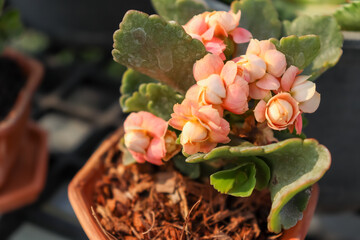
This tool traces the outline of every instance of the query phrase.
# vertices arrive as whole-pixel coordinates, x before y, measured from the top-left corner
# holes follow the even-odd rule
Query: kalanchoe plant
[[[125,16],[119,30],[115,31],[113,56],[116,61],[130,68],[124,75],[121,90],[122,96],[120,102],[124,112],[136,112],[129,115],[124,124],[125,135],[120,144],[127,163],[135,162],[142,163],[146,161],[158,165],[173,161],[181,172],[194,178],[206,175],[215,189],[222,193],[240,197],[250,196],[254,190],[268,189],[271,194],[272,206],[268,219],[268,229],[276,233],[294,226],[302,217],[309,195],[309,187],[318,181],[330,167],[331,158],[328,150],[313,139],[306,139],[302,133],[304,114],[315,112],[320,103],[320,95],[313,80],[338,61],[341,54],[342,39],[339,27],[333,17],[308,17],[282,23],[270,0],[251,0],[233,1],[230,12],[210,11],[206,4],[196,0],[152,0],[161,17],[130,10]],[[199,164],[211,164],[212,173],[200,172]],[[188,11],[198,15],[189,18]],[[186,164],[181,157],[186,156]]]

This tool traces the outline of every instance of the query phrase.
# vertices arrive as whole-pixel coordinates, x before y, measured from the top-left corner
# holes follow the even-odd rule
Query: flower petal
[[[261,50],[259,42],[259,40],[255,39],[251,39],[246,52],[246,55],[253,54],[258,56],[259,55],[260,55]]]
[[[199,15],[194,16],[190,21],[183,26],[185,30],[188,34],[192,34],[201,35],[208,29],[208,25],[206,24],[204,15],[203,14],[199,14]]]
[[[282,77],[281,80],[281,88],[285,91],[289,92],[295,80],[296,76],[299,72],[299,70],[298,68],[294,66],[290,66],[285,72]]]
[[[260,80],[256,82],[256,85],[260,88],[267,90],[278,90],[280,86],[280,83],[277,78],[276,79],[273,75],[266,73]]]
[[[321,97],[319,93],[317,92],[315,92],[312,98],[306,101],[299,104],[299,106],[300,110],[306,113],[312,113],[316,111],[319,106]]]
[[[261,100],[256,106],[254,110],[254,113],[256,121],[261,123],[265,121],[266,119],[265,114],[266,106],[266,102],[263,100]]]
[[[147,151],[146,158],[147,161],[153,164],[158,165],[163,165],[162,158],[165,157],[166,151],[165,146],[165,142],[163,139],[157,138],[153,138],[151,141]]]
[[[226,98],[224,99],[222,104],[223,108],[233,113],[237,114],[241,114],[245,113],[248,109],[248,103],[249,87],[247,82],[241,78],[237,77],[236,81],[232,84],[227,87],[226,92]]]
[[[223,52],[226,48],[226,46],[221,39],[213,38],[212,40],[205,43],[205,47],[207,51],[215,55],[216,55],[220,56],[221,60],[225,60],[226,59],[224,54],[223,53]]]
[[[166,121],[161,118],[157,117],[154,115],[150,113],[141,111],[136,114],[142,114],[143,120],[144,118],[143,123],[142,125],[144,130],[146,130],[151,136],[155,137],[159,137],[159,138],[164,136],[168,127],[168,125]]]
[[[190,87],[186,93],[185,98],[190,100],[197,101],[199,100],[199,96],[200,86],[196,84],[195,84],[191,87]]]
[[[212,27],[210,28],[200,36],[204,39],[204,40],[209,41],[212,39],[213,39],[215,31],[215,27]]]
[[[285,55],[279,51],[278,51],[274,49],[272,50],[270,50],[266,51],[264,58],[265,61],[267,65],[267,71],[271,74],[276,77],[280,77],[285,71],[287,64]]]
[[[205,57],[199,60],[194,64],[193,71],[195,80],[198,81],[205,79],[208,77],[212,74],[220,74],[224,64],[222,60],[219,56],[212,54],[207,54]]]
[[[219,75],[213,74],[206,79],[197,82],[197,84],[205,89],[205,98],[208,103],[213,104],[221,104],[222,102],[222,98],[225,98],[226,94],[224,83],[220,77]]]
[[[291,88],[291,94],[295,100],[296,99],[299,102],[303,102],[308,100],[313,97],[314,93],[315,95],[316,87],[315,83],[314,83],[310,81],[306,81],[302,83],[301,84]]]
[[[248,30],[238,27],[240,28],[235,28],[234,30],[230,32],[230,34],[233,38],[233,41],[238,44],[249,42],[252,37],[252,35]]]
[[[224,80],[226,84],[227,85],[228,85],[232,84],[235,80],[235,79],[237,72],[237,64],[235,62],[231,61],[227,61],[222,70],[220,75]]]
[[[256,84],[256,82],[249,84],[249,96],[253,99],[263,99],[268,95],[269,91],[270,90],[266,90],[259,88]]]
[[[303,115],[299,114],[295,121],[295,127],[297,134],[301,134],[303,125],[302,120],[302,116]]]

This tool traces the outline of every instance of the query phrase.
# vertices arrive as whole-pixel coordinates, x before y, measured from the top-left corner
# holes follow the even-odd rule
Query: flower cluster
[[[207,51],[216,55],[220,56],[222,60],[226,59],[224,52],[226,48],[225,39],[229,39],[234,42],[239,44],[249,42],[252,37],[251,33],[247,30],[243,28],[238,27],[241,16],[241,11],[238,11],[235,15],[233,12],[217,11],[212,12],[205,12],[201,14],[194,16],[188,23],[183,26],[185,30],[192,38],[197,39],[203,43]]]
[[[302,129],[302,113],[312,113],[318,108],[320,100],[320,94],[316,92],[316,87],[314,83],[308,80],[309,76],[300,75],[301,70],[294,66],[287,67],[286,56],[276,49],[275,45],[269,40],[260,41],[255,39],[251,39],[245,54],[224,63],[225,58],[224,51],[224,38],[230,38],[237,43],[248,42],[252,35],[246,29],[238,28],[240,17],[240,10],[237,14],[225,12],[206,12],[191,19],[184,27],[191,36],[202,41],[209,53],[193,65],[193,75],[196,82],[193,86],[189,88],[182,103],[174,105],[171,119],[167,122],[147,112],[132,113],[125,121],[125,144],[135,159],[139,162],[148,161],[158,165],[178,152],[180,148],[176,144],[176,133],[167,130],[168,125],[180,131],[179,142],[186,154],[194,154],[198,152],[207,153],[220,143],[228,143],[231,130],[229,122],[224,119],[224,110],[236,115],[251,114],[251,121],[257,121],[261,127],[260,133],[264,133],[264,140],[258,138],[257,142],[265,143],[274,140],[271,129],[276,130],[284,130],[288,128],[292,133],[294,127],[299,135]],[[250,130],[238,130],[238,136],[245,136]],[[252,122],[248,127],[257,125]],[[254,106],[249,110],[249,105]]]

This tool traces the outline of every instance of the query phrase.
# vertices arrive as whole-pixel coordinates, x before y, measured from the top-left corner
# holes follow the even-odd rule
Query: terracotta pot
[[[32,59],[26,57],[15,51],[7,48],[2,55],[16,61],[26,76],[26,81],[25,85],[20,92],[12,109],[5,119],[0,122],[0,212],[4,212],[20,206],[24,203],[30,203],[30,199],[34,199],[33,194],[38,194],[43,185],[45,177],[47,157],[46,142],[46,134],[41,130],[29,121],[30,107],[32,97],[41,80],[43,73],[42,65],[38,62]],[[39,160],[42,166],[31,167]],[[37,185],[34,189],[32,184]],[[8,207],[6,203],[11,204]],[[9,196],[10,193],[15,195]]]
[[[106,240],[110,239],[98,224],[93,215],[92,208],[93,200],[94,186],[98,179],[100,179],[103,171],[103,160],[102,156],[106,155],[107,151],[117,144],[124,131],[119,128],[112,136],[105,140],[87,162],[82,169],[78,172],[70,183],[68,189],[68,194],[70,202],[85,232],[90,240]],[[317,203],[319,190],[317,184],[313,188],[313,192],[307,208],[305,211],[303,220],[298,222],[296,226],[286,231],[281,240],[303,240],[306,235]]]

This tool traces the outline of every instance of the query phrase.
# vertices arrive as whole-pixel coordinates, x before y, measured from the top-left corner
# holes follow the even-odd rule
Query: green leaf
[[[360,31],[360,2],[352,2],[352,3],[344,5],[341,9],[337,10],[334,14],[334,16],[339,24],[341,26],[342,30],[356,31]]]
[[[120,89],[121,95],[120,102],[122,107],[124,105],[126,100],[133,95],[133,93],[138,91],[141,84],[146,83],[157,82],[159,82],[145,75],[133,70],[134,69],[129,69],[123,74],[122,79],[122,81]]]
[[[256,181],[255,175],[256,171],[255,165],[252,163],[245,163],[233,168],[216,172],[210,176],[210,184],[217,190],[221,193],[225,193],[231,195],[239,197],[246,197],[250,196],[252,192],[255,187]]]
[[[169,120],[173,111],[173,107],[176,103],[180,103],[183,99],[183,96],[179,94],[169,87],[165,85],[158,83],[144,83],[140,85],[138,92],[134,92],[132,95],[122,102],[120,98],[120,103],[124,112],[142,111],[146,111],[150,112],[159,117],[165,120]]]
[[[291,35],[291,36],[281,38],[280,41],[276,39],[271,39],[271,41],[276,47],[279,51],[285,54],[288,67],[292,65],[296,66],[300,69],[303,69],[310,64],[311,64],[318,54],[320,49],[320,38],[314,35],[310,35],[300,36]]]
[[[241,9],[241,14],[240,26],[250,31],[254,38],[261,40],[272,38],[278,38],[280,37],[282,25],[278,17],[278,14],[271,0],[244,0],[240,1],[235,1],[231,4],[231,8],[234,13]]]
[[[23,26],[20,19],[20,15],[18,11],[14,10],[8,10],[4,12],[3,12],[0,18],[0,48],[4,47],[5,43],[5,42],[18,35],[22,32],[23,28]]]
[[[280,214],[280,220],[282,225],[284,229],[288,229],[296,225],[297,222],[303,218],[303,212],[305,209],[311,195],[311,191],[309,187],[308,189],[305,190],[300,192],[293,197],[289,202],[287,202],[281,210],[279,216]]]
[[[249,157],[241,158],[236,159],[237,162],[246,163],[252,163],[255,165],[256,169],[256,188],[257,190],[261,190],[267,187],[269,183],[271,175],[270,169],[268,165],[261,159],[253,156]]]
[[[195,179],[200,177],[200,164],[191,164],[186,162],[185,159],[187,159],[183,156],[179,154],[177,155],[170,160],[173,161],[176,168],[182,173],[192,179]]]
[[[297,194],[315,183],[323,176],[330,166],[331,162],[331,157],[328,149],[313,139],[304,139],[292,138],[284,141],[264,146],[255,146],[249,143],[244,143],[238,146],[231,147],[227,146],[218,147],[206,154],[198,154],[190,156],[186,161],[189,162],[200,162],[212,160],[220,158],[233,160],[237,157],[258,156],[262,158],[271,169],[271,179],[269,185],[269,189],[271,193],[272,203],[272,207],[268,219],[268,229],[273,232],[280,232],[282,226],[279,214],[284,205]]]
[[[166,20],[168,21],[172,20],[176,21],[180,24],[184,25],[194,16],[198,14],[202,13],[208,10],[208,6],[204,1],[194,0],[151,0],[152,3],[158,14]]]
[[[183,93],[196,82],[193,77],[193,64],[207,53],[205,48],[201,42],[190,37],[180,25],[175,22],[167,22],[155,14],[150,16],[141,12],[130,10],[125,15],[119,29],[114,34],[114,48],[112,52],[115,61],[169,85],[178,91]]]
[[[340,58],[342,54],[342,50],[343,38],[341,33],[340,28],[336,21],[334,17],[328,16],[315,16],[311,17],[307,16],[303,16],[296,18],[293,22],[285,21],[284,26],[285,35],[295,35],[300,36],[304,35],[313,34],[320,36],[320,51],[318,55],[310,65],[304,70],[303,74],[308,75],[312,75],[312,80],[316,79],[319,76],[329,68],[334,66]]]

